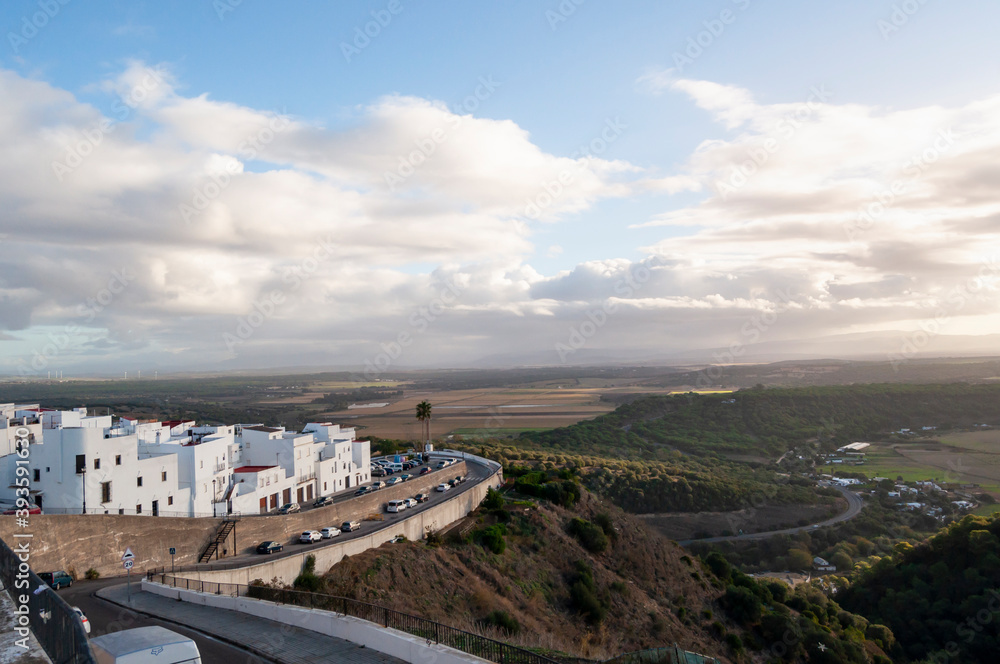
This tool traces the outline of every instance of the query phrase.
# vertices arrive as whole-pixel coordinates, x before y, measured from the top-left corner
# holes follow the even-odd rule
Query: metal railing
[[[501,664],[560,664],[554,660],[519,647],[385,607],[343,597],[262,586],[212,582],[175,577],[167,574],[150,572],[146,575],[150,581],[173,587],[199,592],[256,599],[329,611],[343,615],[358,618],[407,633],[437,644],[441,644],[484,659]]]
[[[0,580],[15,602],[15,622],[18,627],[28,627],[54,664],[96,664],[96,659],[91,649],[82,623],[70,606],[30,570],[28,562],[22,559],[7,544],[0,540]],[[30,555],[31,538],[20,540],[15,548],[21,549],[21,542],[28,542],[28,551],[21,554],[27,559]],[[25,625],[19,612],[22,606],[26,608]],[[27,599],[26,605],[19,602],[23,598]]]
[[[607,660],[602,664],[720,664],[718,659],[683,650],[676,645],[629,653]]]

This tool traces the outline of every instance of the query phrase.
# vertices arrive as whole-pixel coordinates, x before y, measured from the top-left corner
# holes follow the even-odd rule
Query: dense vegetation
[[[870,567],[861,570],[856,581],[840,598],[844,606],[885,624],[895,633],[900,649],[910,661],[933,662],[996,662],[1000,651],[1000,526],[1000,519],[968,516],[917,547],[901,543],[895,552],[873,562]]]

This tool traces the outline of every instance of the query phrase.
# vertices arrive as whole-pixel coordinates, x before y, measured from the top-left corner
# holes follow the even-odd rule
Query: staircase
[[[200,557],[198,563],[205,563],[211,560],[211,557],[216,554],[221,543],[225,542],[228,537],[236,526],[237,520],[227,518],[220,526],[215,538],[212,542],[209,543],[206,549]]]

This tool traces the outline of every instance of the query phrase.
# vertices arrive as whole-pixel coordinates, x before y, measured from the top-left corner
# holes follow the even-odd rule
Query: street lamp
[[[86,514],[86,468],[87,467],[83,466],[80,471],[82,482],[82,514]]]
[[[213,509],[213,517],[216,517],[216,480],[214,477],[212,481],[213,483],[212,505]]]

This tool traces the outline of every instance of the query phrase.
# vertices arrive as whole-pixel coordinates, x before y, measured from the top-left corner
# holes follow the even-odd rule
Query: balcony
[[[213,474],[218,474],[226,471],[227,470],[227,466],[224,462],[223,464],[218,464],[214,466],[213,470]]]

